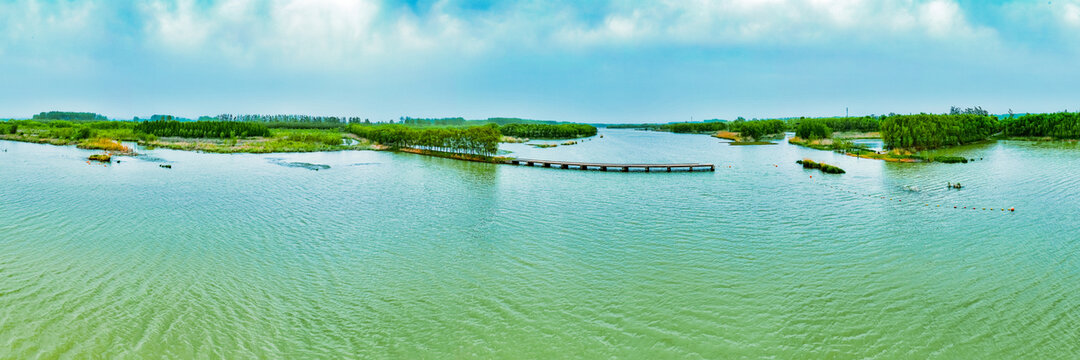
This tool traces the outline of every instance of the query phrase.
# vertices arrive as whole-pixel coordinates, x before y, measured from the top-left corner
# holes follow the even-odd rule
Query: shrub
[[[835,166],[823,163],[816,162],[807,158],[802,160],[797,160],[796,163],[800,164],[806,169],[818,169],[825,173],[836,174],[843,174],[847,172],[842,169]]]

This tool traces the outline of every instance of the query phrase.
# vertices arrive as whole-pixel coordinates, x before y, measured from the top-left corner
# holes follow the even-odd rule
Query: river
[[[697,162],[717,164],[715,173],[610,173],[486,164],[388,152],[360,151],[296,154],[209,154],[158,149],[106,166],[84,162],[92,151],[0,140],[0,358],[676,358],[1075,358],[1080,355],[1080,210],[1080,148],[1073,144],[999,141],[948,150],[977,160],[967,164],[903,164],[861,159],[789,145],[733,146],[709,136],[601,129],[600,135],[574,145],[543,149],[508,143],[502,148],[525,158],[606,162]],[[802,157],[837,165],[848,173],[829,176],[794,164]],[[292,163],[328,164],[318,171]],[[963,190],[945,189],[946,182],[961,182]]]

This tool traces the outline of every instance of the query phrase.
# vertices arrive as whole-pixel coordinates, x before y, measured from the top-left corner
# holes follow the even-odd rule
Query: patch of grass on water
[[[809,159],[804,159],[802,160],[797,160],[796,163],[800,164],[806,169],[818,169],[825,173],[834,174],[843,174],[847,172],[838,167],[824,163],[820,163]]]
[[[106,138],[96,138],[83,141],[78,144],[77,147],[83,149],[90,149],[103,150],[121,153],[131,153],[132,149],[123,145],[119,142]]]

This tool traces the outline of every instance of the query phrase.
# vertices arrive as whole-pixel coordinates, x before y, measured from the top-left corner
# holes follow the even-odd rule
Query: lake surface
[[[502,146],[520,157],[605,162],[704,162],[718,165],[714,173],[605,173],[472,163],[407,154],[366,151],[301,154],[227,155],[157,150],[107,166],[85,163],[90,150],[0,141],[0,192],[0,358],[648,358],[1078,358],[1080,344],[1080,146],[1059,143],[997,142],[948,150],[978,160],[968,164],[896,164],[789,146],[731,146],[710,136],[602,129],[601,135],[572,146],[538,149],[520,143]],[[802,169],[793,162],[804,157],[841,166],[848,174],[828,175]],[[946,182],[962,182],[963,190],[946,190]],[[330,165],[318,171],[291,163]]]

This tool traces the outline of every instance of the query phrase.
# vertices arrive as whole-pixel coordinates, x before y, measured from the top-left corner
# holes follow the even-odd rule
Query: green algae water
[[[967,164],[896,164],[789,146],[732,146],[709,136],[601,129],[602,137],[548,149],[506,143],[502,148],[528,158],[606,162],[704,162],[718,165],[714,173],[606,173],[483,164],[405,154],[364,151],[301,154],[227,155],[140,149],[144,155],[107,166],[85,163],[89,150],[0,141],[0,223],[0,358],[648,358],[1077,358],[1080,352],[1080,147],[1066,143],[995,142],[948,151],[978,160]],[[826,175],[794,164],[803,157],[839,166],[848,174]],[[962,182],[963,190],[946,190],[946,182]]]

